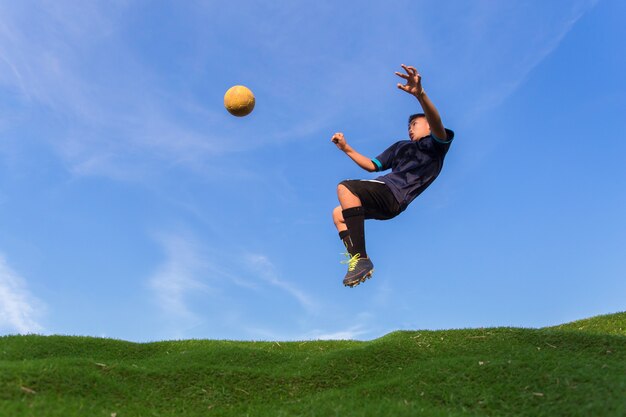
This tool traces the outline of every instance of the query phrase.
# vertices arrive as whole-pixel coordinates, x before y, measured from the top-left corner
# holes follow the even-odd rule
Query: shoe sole
[[[371,277],[374,271],[374,269],[373,269],[370,271],[361,278],[361,279],[353,281],[349,283],[344,283],[344,286],[352,288],[359,285],[360,283],[364,282]]]

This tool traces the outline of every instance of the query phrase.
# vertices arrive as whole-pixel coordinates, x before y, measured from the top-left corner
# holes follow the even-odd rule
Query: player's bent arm
[[[374,163],[371,159],[364,156],[356,151],[348,145],[344,151],[348,157],[350,157],[355,163],[368,172],[372,172],[376,171],[376,167]]]
[[[431,133],[439,139],[444,141],[448,140],[446,132],[440,116],[438,111],[423,89],[422,88],[421,94],[416,94],[416,96],[421,105],[431,130]]]

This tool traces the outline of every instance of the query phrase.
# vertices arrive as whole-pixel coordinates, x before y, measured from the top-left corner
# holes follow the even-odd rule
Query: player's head
[[[424,113],[418,113],[410,116],[408,123],[408,128],[409,136],[411,140],[416,141],[430,134],[430,127]]]

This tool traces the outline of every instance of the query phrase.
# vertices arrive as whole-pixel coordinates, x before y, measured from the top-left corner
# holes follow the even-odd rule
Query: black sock
[[[353,249],[353,245],[349,230],[347,230],[339,232],[339,236],[343,243],[348,253],[352,255],[354,251]]]
[[[343,210],[342,214],[347,227],[352,244],[352,251],[349,253],[354,256],[359,253],[361,258],[367,257],[365,246],[364,223],[364,208],[360,206]]]

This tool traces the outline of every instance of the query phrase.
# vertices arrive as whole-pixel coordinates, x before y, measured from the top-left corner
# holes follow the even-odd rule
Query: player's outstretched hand
[[[346,140],[345,139],[343,133],[339,132],[333,135],[331,141],[336,145],[339,150],[345,151],[347,146]]]
[[[423,88],[421,82],[421,75],[417,71],[415,67],[409,66],[402,64],[402,68],[405,70],[406,74],[395,72],[396,75],[406,80],[405,86],[400,83],[397,84],[397,87],[402,90],[417,97],[423,92]]]

